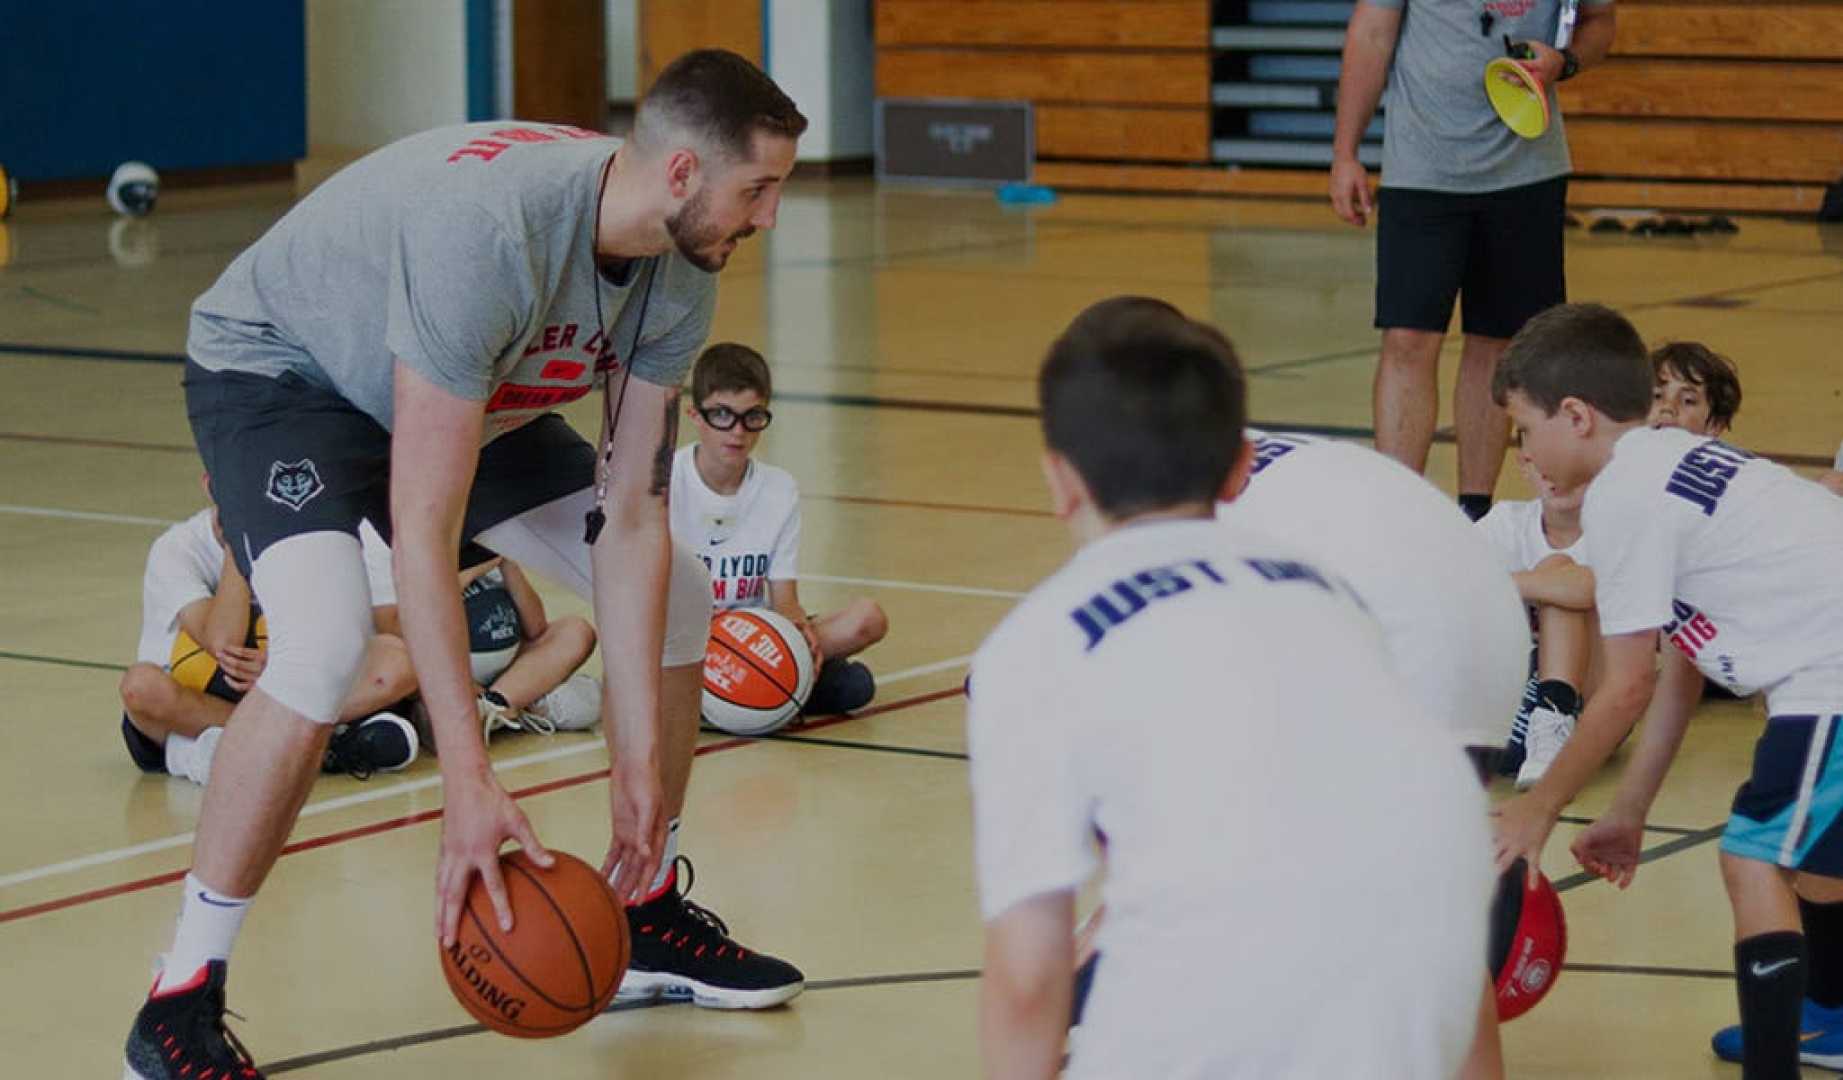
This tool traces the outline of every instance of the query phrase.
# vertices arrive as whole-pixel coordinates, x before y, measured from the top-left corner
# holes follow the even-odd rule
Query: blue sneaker
[[[1800,1032],[1800,1060],[1804,1064],[1843,1072],[1843,1006],[1829,1009],[1819,1006],[1807,998],[1802,1005]],[[1722,1028],[1711,1038],[1711,1046],[1718,1059],[1740,1063],[1743,1059],[1743,1045],[1740,1025]]]

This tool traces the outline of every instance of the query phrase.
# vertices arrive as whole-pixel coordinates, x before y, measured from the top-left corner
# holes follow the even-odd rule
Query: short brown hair
[[[650,150],[662,150],[672,128],[688,133],[739,162],[753,159],[753,139],[757,130],[797,140],[809,123],[779,86],[756,65],[736,53],[716,48],[688,52],[670,63],[644,95],[636,112],[634,142]]]
[[[1659,347],[1651,353],[1655,381],[1660,382],[1667,373],[1702,389],[1708,401],[1711,422],[1729,427],[1741,404],[1742,393],[1736,368],[1731,360],[1699,343],[1691,342],[1672,342]]]
[[[1549,415],[1555,414],[1564,398],[1576,397],[1616,422],[1643,421],[1649,413],[1655,379],[1643,341],[1630,321],[1613,309],[1597,304],[1562,304],[1549,309],[1530,319],[1512,339],[1496,367],[1492,383],[1493,400],[1502,407],[1512,391],[1519,392]]]
[[[742,344],[726,342],[712,345],[705,349],[695,362],[692,375],[693,403],[700,406],[712,393],[755,391],[766,403],[772,396],[772,382],[769,369],[763,356],[755,350]]]
[[[1116,521],[1148,512],[1197,503],[1214,504],[1242,448],[1245,419],[1245,379],[1232,343],[1212,326],[1189,319],[1171,305],[1153,298],[1125,296],[1099,302],[1082,312],[1052,345],[1037,377],[1042,427],[1047,446],[1070,462],[1083,479],[1102,514]]]

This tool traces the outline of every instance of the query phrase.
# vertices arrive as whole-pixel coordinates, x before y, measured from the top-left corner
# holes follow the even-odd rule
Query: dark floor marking
[[[475,1023],[441,1028],[303,1055],[264,1065],[263,1069],[270,1076],[320,1065],[482,1033],[486,1030],[483,1025]],[[809,981],[806,985],[806,992],[823,992],[831,990],[974,980],[980,977],[980,971],[971,969],[932,971]],[[604,1010],[604,1014],[664,1006],[659,1000],[624,1003],[616,1002]]]

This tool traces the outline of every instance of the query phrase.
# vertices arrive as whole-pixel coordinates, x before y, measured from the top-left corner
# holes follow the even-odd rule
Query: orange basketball
[[[703,717],[714,726],[738,735],[765,735],[792,721],[810,693],[814,676],[812,654],[798,628],[785,617],[769,609],[738,609],[718,613],[713,620],[704,663]]]
[[[442,970],[457,1001],[480,1022],[501,1034],[524,1038],[544,1038],[568,1033],[598,1015],[613,999],[627,967],[630,946],[626,913],[611,887],[593,867],[566,853],[554,850],[555,866],[544,870],[520,850],[499,859],[515,924],[509,934],[500,930],[489,895],[477,876],[471,884],[453,946],[441,952]]]

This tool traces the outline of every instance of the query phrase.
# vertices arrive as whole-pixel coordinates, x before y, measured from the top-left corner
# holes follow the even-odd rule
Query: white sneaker
[[[1576,720],[1574,716],[1559,712],[1544,704],[1539,704],[1529,713],[1525,760],[1517,775],[1515,786],[1519,791],[1532,787],[1542,779],[1574,731]]]
[[[175,735],[168,738],[166,748],[166,763],[169,774],[182,776],[202,786],[207,784],[216,747],[223,731],[220,726],[207,727],[196,739]]]
[[[493,733],[500,730],[516,731],[523,730],[516,711],[496,703],[482,694],[477,697],[477,710],[483,726],[483,742],[490,744]]]
[[[572,676],[528,707],[525,713],[526,729],[548,734],[557,731],[582,731],[591,729],[601,720],[602,686],[599,680],[587,674],[579,673]]]

